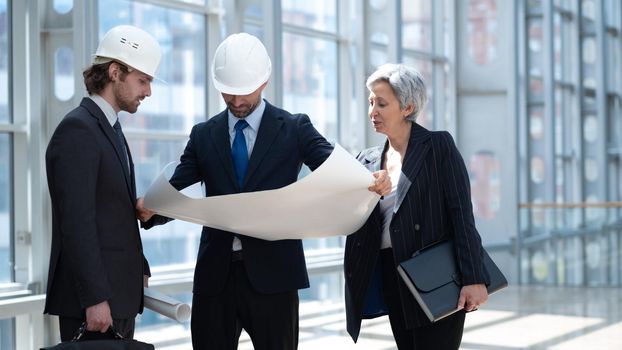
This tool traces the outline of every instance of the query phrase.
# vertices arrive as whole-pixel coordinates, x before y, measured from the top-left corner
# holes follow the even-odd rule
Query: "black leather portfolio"
[[[398,272],[431,322],[435,322],[458,311],[457,305],[461,288],[461,279],[457,265],[453,243],[450,239],[425,248],[417,252],[409,259],[398,265]],[[508,281],[484,249],[483,254],[483,262],[490,278],[490,283],[487,287],[488,293],[492,294],[508,286]]]

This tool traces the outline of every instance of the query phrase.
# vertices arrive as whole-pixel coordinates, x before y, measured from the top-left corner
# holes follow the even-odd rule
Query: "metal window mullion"
[[[396,58],[393,62],[404,62],[403,43],[403,30],[404,26],[402,14],[402,0],[395,0],[394,5],[393,12],[395,16],[395,21],[390,23],[394,23],[393,29],[394,33],[389,33],[389,38],[394,38],[393,42],[395,45],[394,50],[394,54]]]
[[[543,0],[543,63],[544,109],[544,148],[541,155],[544,159],[545,177],[543,192],[543,198],[545,202],[555,202],[556,174],[555,147],[556,132],[555,134],[555,104],[554,53],[554,11],[552,0]],[[553,245],[553,240],[547,240],[547,250],[557,255],[557,250]],[[549,273],[548,278],[549,283],[557,284],[557,274],[553,273]],[[550,271],[556,271],[557,257],[549,262],[549,267]],[[552,218],[547,216],[547,220]]]
[[[221,95],[215,88],[211,81],[211,74],[210,70],[212,57],[213,57],[217,47],[220,43],[221,39],[220,34],[221,23],[222,17],[218,15],[207,15],[205,21],[205,28],[206,32],[205,39],[205,53],[206,61],[205,78],[206,85],[205,90],[205,97],[206,105],[204,106],[205,118],[207,120],[212,116],[217,114],[221,109],[220,107],[222,99]],[[212,7],[218,6],[218,0],[209,0]],[[235,6],[236,1],[227,1],[225,6]],[[229,19],[234,20],[235,18]]]
[[[518,49],[518,56],[516,60],[516,72],[515,83],[516,89],[519,93],[516,94],[516,108],[517,117],[516,122],[518,162],[517,167],[519,174],[517,184],[516,184],[519,202],[526,203],[530,201],[529,171],[530,167],[529,163],[528,120],[528,113],[527,104],[529,100],[529,79],[527,65],[528,46],[527,23],[529,19],[525,10],[526,5],[525,0],[520,0],[514,3],[514,7],[517,20],[516,21],[515,36]],[[527,213],[523,214],[519,210],[519,215],[526,215],[526,221],[519,217],[517,231],[516,249],[517,253],[518,279],[518,283],[522,284],[529,281],[529,268],[525,277],[523,266],[523,227],[520,226],[522,222],[532,223],[530,216],[530,210],[526,209],[521,209]]]
[[[442,56],[447,60],[443,63],[449,65],[448,80],[448,86],[446,92],[448,95],[447,104],[443,107],[449,111],[443,111],[444,114],[449,113],[451,119],[443,124],[443,129],[447,130],[453,135],[457,135],[458,124],[457,123],[457,53],[457,16],[456,3],[450,0],[446,0],[443,5],[445,5],[441,14],[440,25],[443,29],[444,23],[443,15],[447,15],[447,22],[448,26],[445,29],[448,33],[447,37],[448,43],[444,42],[445,38],[443,34],[442,47],[434,53]],[[449,52],[444,52],[445,47],[449,47]]]
[[[124,131],[126,138],[131,139],[144,139],[167,140],[183,140],[187,139],[188,135],[186,132],[162,132],[146,130],[145,131],[139,130],[133,130],[129,129],[131,130]]]
[[[433,129],[444,129],[444,119],[445,91],[443,78],[444,74],[443,63],[439,63],[438,61],[432,61],[432,86],[427,87],[433,89],[434,93],[432,113],[433,115]],[[443,1],[434,1],[432,4],[432,25],[432,51],[435,57],[443,55],[438,51],[442,50],[443,44]],[[454,132],[454,137],[458,138],[458,133]],[[456,139],[456,143],[460,142]]]
[[[283,103],[283,74],[282,69],[283,65],[282,38],[283,33],[282,28],[282,12],[280,0],[261,0],[263,16],[264,44],[272,60],[272,74],[270,80],[273,82],[268,84],[264,91],[265,96],[274,104],[281,107]]]
[[[555,90],[554,67],[554,28],[552,0],[543,0],[543,53],[543,80],[544,90],[543,94],[544,98],[544,123],[545,137],[543,154],[545,161],[545,184],[544,202],[554,202],[555,198],[555,151],[554,147],[555,143]]]
[[[29,178],[30,174],[29,164],[32,160],[28,153],[28,135],[30,131],[29,117],[29,85],[27,79],[10,79],[9,91],[11,111],[15,128],[19,128],[19,132],[12,132],[12,194],[12,216],[13,222],[10,241],[13,251],[11,265],[13,269],[12,273],[13,281],[26,285],[30,281],[31,255],[31,243],[21,244],[15,241],[19,233],[26,235],[32,232],[31,224],[30,197],[31,190]],[[11,4],[11,24],[10,33],[13,38],[25,38],[30,29],[23,21],[28,15],[28,4],[14,0]],[[24,40],[11,40],[10,57],[11,62],[28,62],[28,42]],[[25,65],[12,65],[10,69],[11,75],[17,77],[29,77],[29,71]],[[32,157],[37,158],[36,153]]]
[[[136,2],[148,4],[160,7],[203,15],[222,14],[222,9],[216,4],[211,5],[207,5],[196,4],[184,1],[178,0],[133,0]]]
[[[604,0],[595,0],[596,6],[595,24],[596,36],[596,46],[598,51],[596,54],[596,115],[598,122],[598,137],[596,143],[597,152],[596,153],[596,162],[599,174],[597,192],[598,198],[602,201],[606,201],[610,198],[608,189],[609,185],[608,180],[608,174],[607,143],[608,139],[607,126],[609,117],[607,111],[607,57],[606,34],[605,27],[606,19],[604,5]]]
[[[338,118],[337,123],[338,129],[337,138],[339,142],[351,151],[356,151],[363,148],[363,144],[354,142],[361,139],[358,135],[353,140],[346,131],[352,132],[350,120],[350,116],[360,116],[356,109],[352,110],[351,100],[353,95],[353,85],[357,87],[360,79],[353,75],[351,67],[350,46],[355,43],[354,35],[351,31],[351,27],[349,21],[349,14],[355,10],[353,1],[340,1],[336,4],[337,8],[337,35],[343,39],[337,42],[337,55],[338,69],[337,73],[338,95]],[[354,132],[362,135],[364,129],[357,128]],[[357,16],[358,19],[363,16]],[[350,83],[354,81],[354,84]]]
[[[302,27],[298,25],[283,23],[282,26],[282,31],[302,36],[316,38],[325,40],[334,41],[340,40],[341,36],[337,33],[333,33],[319,30],[307,27]]]
[[[428,52],[420,50],[407,48],[402,48],[404,56],[409,56],[414,58],[427,60],[432,61],[435,63],[445,63],[450,62],[449,58],[440,53],[436,52]]]

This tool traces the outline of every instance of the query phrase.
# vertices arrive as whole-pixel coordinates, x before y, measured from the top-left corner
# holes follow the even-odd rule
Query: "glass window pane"
[[[248,4],[244,12],[245,16],[250,18],[261,19],[263,15],[263,10],[260,4]]]
[[[64,14],[68,13],[72,10],[73,6],[73,0],[54,0],[53,5],[54,10],[60,14]]]
[[[590,36],[583,38],[583,50],[582,54],[583,70],[582,70],[584,77],[583,85],[587,88],[596,88],[597,83],[596,80],[596,71],[597,51],[598,51],[595,37]]]
[[[494,219],[500,208],[500,162],[494,152],[487,150],[480,150],[471,156],[468,167],[471,189],[474,216],[479,219],[486,220]]]
[[[0,283],[8,282],[12,282],[11,267],[11,248],[10,239],[12,215],[12,180],[11,175],[12,171],[11,146],[11,134],[0,134]]]
[[[405,55],[404,59],[404,63],[413,67],[420,72],[423,77],[427,89],[428,101],[426,107],[417,118],[417,123],[429,129],[433,129],[434,127],[433,119],[434,105],[433,72],[433,65],[431,61],[418,59],[416,59]]]
[[[285,32],[283,36],[283,107],[291,113],[305,113],[309,115],[316,129],[329,140],[333,141],[337,140],[338,130],[337,120],[338,110],[337,97],[338,93],[337,88],[337,46],[335,42],[319,39],[305,37]]]
[[[373,47],[370,50],[370,65],[374,68],[371,72],[383,64],[387,63],[388,59],[388,55],[386,51],[386,48],[379,48],[371,46]]]
[[[538,18],[536,19],[530,19],[528,22],[528,56],[529,74],[533,76],[542,76],[543,56],[542,58],[543,52],[542,48],[543,46],[543,33],[542,20]]]
[[[622,42],[619,36],[615,36],[608,34],[606,39],[607,51],[607,62],[609,67],[607,70],[607,90],[615,92],[622,93],[622,69],[621,58],[619,54],[615,54],[616,52],[618,53],[622,52]]]
[[[426,51],[432,51],[432,0],[412,0],[410,1],[402,1],[402,12],[403,27],[402,44],[404,48],[421,50]]]
[[[195,261],[201,230],[200,226],[179,220],[175,220],[164,225],[155,227],[147,231],[142,232],[143,245],[146,257],[149,261],[151,266],[185,263]],[[133,138],[129,136],[129,144],[135,166],[137,194],[143,196],[152,182],[160,173],[168,163],[179,160],[186,144],[187,140],[153,140]]]
[[[336,5],[336,0],[330,0],[305,1],[289,0],[284,0],[282,3],[282,21],[286,23],[322,31],[336,32],[337,28]]]
[[[163,56],[156,75],[165,82],[155,80],[152,84],[152,96],[145,99],[136,113],[125,121],[124,130],[129,132],[133,129],[156,131],[172,131],[189,133],[193,125],[205,119],[205,79],[207,67],[205,53],[205,21],[202,15],[153,5],[122,0],[99,1],[100,25],[99,32],[101,37],[112,27],[122,24],[130,24],[141,28],[152,34],[160,44],[163,50]]]
[[[4,319],[0,320],[0,349],[16,349],[15,340],[15,318],[10,318],[8,319]]]
[[[0,122],[10,122],[9,105],[9,47],[9,22],[7,4],[7,0],[0,0]]]
[[[498,30],[497,19],[497,5],[496,1],[484,0],[469,0],[468,18],[469,48],[469,53],[474,62],[481,65],[487,64],[495,59],[497,55],[497,34]]]
[[[54,91],[56,98],[62,101],[68,101],[74,94],[74,88],[75,84],[74,79],[73,49],[66,47],[61,47],[56,50],[54,57]]]

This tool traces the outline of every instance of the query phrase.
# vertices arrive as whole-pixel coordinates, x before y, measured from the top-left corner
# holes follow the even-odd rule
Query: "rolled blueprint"
[[[170,164],[153,183],[144,197],[145,206],[161,215],[227,231],[267,240],[294,239],[347,235],[354,232],[363,225],[380,199],[379,195],[367,189],[375,181],[371,171],[361,164],[339,145],[335,145],[335,149],[327,160],[308,176],[288,186],[279,189],[199,198],[191,198],[173,188],[168,181],[167,171],[175,169]]]
[[[190,318],[191,310],[189,305],[154,290],[148,288],[144,288],[144,303],[146,307],[156,312],[179,322],[185,322]]]

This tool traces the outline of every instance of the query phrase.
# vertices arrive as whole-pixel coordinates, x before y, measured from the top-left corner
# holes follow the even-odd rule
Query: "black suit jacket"
[[[56,129],[49,143],[46,154],[47,177],[52,206],[53,223],[52,242],[45,309],[45,313],[77,318],[85,318],[85,308],[108,300],[113,318],[132,318],[143,309],[143,274],[149,275],[148,266],[142,252],[142,246],[135,211],[135,188],[133,164],[130,156],[130,174],[126,177],[122,165],[122,150],[118,145],[116,133],[99,107],[89,98],[84,98],[79,106],[67,114]]]
[[[483,268],[481,239],[475,227],[471,201],[469,179],[464,162],[449,132],[431,132],[413,122],[408,146],[402,165],[402,173],[398,182],[395,207],[390,227],[390,232],[395,266],[407,259],[417,250],[448,238],[454,239],[457,258],[464,285],[486,283],[489,277]],[[345,296],[348,331],[354,340],[358,338],[367,292],[370,286],[373,271],[378,260],[382,231],[382,218],[378,205],[363,227],[347,238],[344,258],[345,286]],[[400,280],[399,291],[403,307],[403,315],[408,328],[426,325],[429,321],[404,283]],[[358,155],[359,161],[372,171],[379,170],[383,162],[383,151],[388,146],[386,142],[384,147],[369,148]]]
[[[211,196],[276,189],[295,183],[303,163],[313,170],[322,164],[334,149],[314,128],[306,114],[293,115],[266,102],[266,106],[251,155],[243,187],[239,188],[234,171],[228,127],[227,109],[207,121],[194,126],[180,162],[169,182],[176,188],[181,189],[200,181],[204,183],[207,196]],[[276,293],[306,288],[309,284],[302,244],[301,240],[268,241],[239,235],[242,244],[245,268],[252,287],[262,293]],[[234,233],[207,227],[203,227],[195,270],[193,292],[208,295],[215,295],[221,292],[228,277]],[[166,219],[156,216],[143,227],[148,228],[155,224],[163,223]],[[279,213],[275,212],[274,216],[266,219],[278,221]]]

